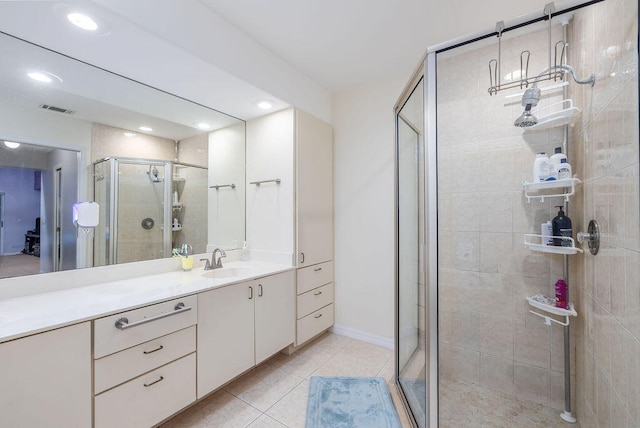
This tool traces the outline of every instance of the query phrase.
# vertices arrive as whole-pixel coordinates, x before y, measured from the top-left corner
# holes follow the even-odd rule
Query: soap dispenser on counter
[[[243,245],[241,250],[240,259],[243,261],[248,261],[249,259],[249,250],[247,245],[247,241],[243,241]]]
[[[553,245],[558,246],[568,247],[572,247],[573,245],[571,241],[566,239],[558,238],[561,237],[565,237],[572,238],[572,226],[571,219],[565,215],[563,210],[563,206],[556,206],[559,210],[558,214],[552,221],[552,227],[554,239],[553,240]]]

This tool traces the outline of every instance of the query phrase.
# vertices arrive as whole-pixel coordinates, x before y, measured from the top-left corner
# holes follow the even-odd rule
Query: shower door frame
[[[426,110],[428,104],[426,96],[431,93],[427,88],[430,84],[427,73],[426,63],[423,59],[404,89],[394,108],[395,139],[394,186],[394,200],[396,204],[394,208],[394,245],[395,255],[394,272],[395,346],[395,367],[394,380],[398,394],[411,419],[412,426],[418,426],[414,414],[401,386],[399,380],[400,376],[399,355],[400,344],[399,323],[399,232],[398,228],[399,216],[399,177],[398,173],[399,155],[398,121],[400,120],[400,112],[422,80],[423,86],[423,103]],[[425,365],[427,386],[425,400],[425,420],[426,426],[437,426],[437,383],[437,307],[432,309],[432,305],[437,305],[437,299],[432,299],[430,282],[432,258],[435,257],[437,267],[437,240],[434,252],[429,242],[431,211],[432,206],[425,196],[424,207],[426,227],[425,232],[426,244],[423,251],[419,251],[419,257],[425,257],[425,307],[426,311],[425,340]],[[430,175],[435,173],[435,168],[431,169],[427,162],[430,150],[425,132],[424,145],[424,156],[423,163],[425,170],[423,177],[423,187],[428,196],[432,192],[427,186],[431,180]],[[427,113],[425,109],[424,114],[426,119]],[[436,326],[434,331],[432,325]]]
[[[129,164],[155,166],[163,166],[164,170],[163,183],[164,187],[163,192],[164,197],[163,212],[164,216],[163,221],[163,253],[166,257],[170,257],[172,249],[171,246],[171,213],[172,207],[170,203],[172,186],[166,183],[172,183],[173,169],[171,161],[150,160],[131,158],[107,158],[102,161],[111,160],[110,165],[112,182],[109,192],[109,197],[112,203],[110,205],[110,239],[108,245],[108,258],[107,265],[117,263],[116,259],[118,244],[117,234],[118,226],[118,218],[117,214],[119,206],[119,176],[118,172],[120,163]]]

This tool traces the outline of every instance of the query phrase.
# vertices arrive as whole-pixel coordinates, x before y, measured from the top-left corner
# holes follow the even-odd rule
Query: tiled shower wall
[[[149,166],[145,165],[138,165],[120,164],[118,210],[118,244],[116,262],[121,263],[149,260],[170,256],[163,253],[164,190],[165,181],[153,182],[147,173]],[[142,220],[150,217],[154,221],[154,225],[150,230],[142,227]],[[164,166],[157,166],[159,176],[163,178]]]
[[[576,94],[583,112],[579,122],[575,127],[575,170],[583,179],[583,221],[573,229],[586,230],[589,219],[598,220],[602,237],[600,252],[595,256],[588,253],[578,257],[579,275],[577,279],[577,292],[574,297],[579,315],[576,321],[576,370],[577,414],[582,427],[640,427],[640,229],[638,105],[638,26],[638,2],[634,0],[608,0],[576,14],[572,29],[573,59],[581,75],[596,73],[595,87],[581,87]]]
[[[163,253],[164,189],[164,166],[157,166],[163,182],[153,183],[149,178],[147,165],[131,165],[121,164],[119,210],[117,263],[147,260],[170,256]],[[176,217],[182,226],[182,230],[172,233],[172,247],[180,247],[182,243],[191,244],[195,253],[206,252],[207,236],[207,170],[190,167],[176,167],[173,176],[179,176],[181,180],[172,180],[170,185],[173,199],[173,191],[177,191],[182,208],[172,210],[172,218]],[[158,160],[175,161],[176,147],[174,140],[137,133],[133,138],[124,135],[127,130],[96,123],[93,126],[92,152],[95,159],[106,157],[132,157],[144,160]],[[208,135],[205,133],[179,141],[179,161],[207,167],[208,157]],[[140,225],[143,218],[151,218],[156,223],[152,229],[146,230]],[[100,246],[97,250],[98,260],[103,258],[104,247]]]
[[[524,246],[524,233],[540,234],[540,224],[553,219],[562,200],[526,201],[521,181],[531,181],[533,160],[538,151],[552,152],[561,143],[562,132],[540,132],[528,137],[512,123],[522,113],[521,96],[504,97],[523,92],[518,87],[489,97],[489,61],[497,56],[497,38],[491,39],[438,55],[437,72],[439,299],[439,368],[441,377],[470,382],[526,400],[559,409],[564,406],[563,328],[557,325],[546,326],[541,318],[529,313],[526,297],[540,293],[553,296],[554,283],[562,276],[563,256],[533,252]],[[502,42],[502,77],[520,68],[520,54],[524,49],[531,52],[529,76],[534,76],[548,66],[548,40],[546,22],[528,28],[505,33]],[[561,89],[544,92],[540,107],[562,100]],[[552,30],[552,43],[562,39],[562,27],[557,23]]]

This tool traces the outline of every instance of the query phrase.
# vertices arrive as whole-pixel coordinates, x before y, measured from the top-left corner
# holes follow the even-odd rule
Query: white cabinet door
[[[313,265],[333,259],[333,150],[332,129],[330,125],[321,121],[306,113],[296,110],[297,126],[297,243],[297,265],[301,267]]]
[[[198,294],[197,359],[197,380],[198,398],[202,397],[253,366],[254,362],[254,300],[257,296],[257,292],[254,288],[252,283],[248,282],[228,286]]]
[[[0,344],[0,365],[2,372],[2,380],[0,384],[0,427],[47,427],[84,428],[92,426],[91,332],[90,323],[87,322]]]
[[[248,121],[246,126],[247,138],[246,143],[247,147],[246,234],[246,239],[250,248],[277,253],[293,254],[295,241],[295,206],[294,202],[295,182],[294,163],[295,159],[294,132],[294,109],[287,109]],[[250,184],[254,182],[280,179],[279,184],[272,181],[260,184]]]
[[[258,279],[254,281],[257,292],[255,303],[255,363],[258,364],[294,342],[295,338],[295,291],[294,270],[280,274]]]

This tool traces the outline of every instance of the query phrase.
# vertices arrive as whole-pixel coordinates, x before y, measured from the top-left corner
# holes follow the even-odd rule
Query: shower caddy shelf
[[[542,235],[532,234],[524,234],[524,244],[533,251],[555,254],[568,255],[573,255],[584,252],[583,250],[575,246],[575,242],[573,238],[560,236],[551,236],[547,237]],[[550,238],[560,239],[566,241],[570,241],[571,245],[569,246],[564,246],[546,245],[542,243],[544,238],[552,239]],[[536,240],[536,242],[531,242],[532,238]]]
[[[549,313],[555,315],[564,317],[564,322],[559,321],[556,319],[547,315],[542,314],[533,310],[529,310],[529,312],[540,317],[544,319],[546,325],[551,325],[551,321],[552,322],[565,326],[569,325],[569,320],[571,316],[576,317],[577,315],[573,304],[569,303],[569,308],[565,309],[549,305],[536,301],[531,297],[527,297],[528,304],[535,308]]]
[[[573,106],[573,103],[571,99],[567,99],[539,109],[538,112],[560,105],[568,104],[568,107],[561,110],[548,114],[549,115],[539,117],[537,124],[524,128],[523,131],[525,134],[538,131],[546,130],[567,125],[572,125],[581,112],[579,108]]]
[[[531,202],[531,199],[540,199],[540,202],[544,202],[544,198],[559,197],[564,197],[565,202],[568,202],[570,197],[575,194],[576,187],[582,183],[578,178],[572,178],[568,179],[565,179],[531,183],[523,181],[523,185],[525,194],[529,203]],[[550,190],[554,190],[556,189],[561,190],[561,192],[548,194],[538,194],[538,192]]]

